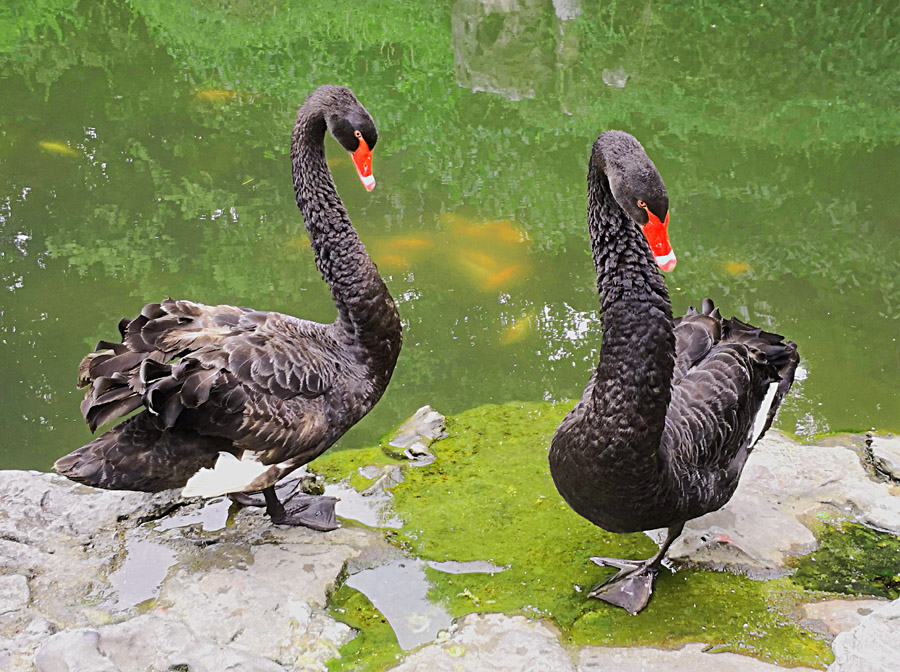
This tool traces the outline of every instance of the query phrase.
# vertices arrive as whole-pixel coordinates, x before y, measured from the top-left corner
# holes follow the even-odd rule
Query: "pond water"
[[[318,276],[292,192],[287,151],[295,109],[312,87],[329,82],[349,85],[372,113],[380,131],[374,166],[379,187],[367,194],[336,142],[327,146],[335,179],[349,213],[396,296],[405,327],[404,346],[392,384],[378,407],[341,442],[344,447],[369,444],[425,403],[452,414],[481,403],[579,397],[599,350],[598,305],[585,228],[585,174],[591,143],[606,128],[628,129],[644,144],[665,179],[671,198],[671,238],[680,263],[667,279],[676,313],[710,295],[728,313],[797,341],[806,375],[782,408],[777,427],[802,434],[845,429],[900,431],[900,264],[896,194],[900,162],[900,33],[897,14],[872,1],[685,3],[553,1],[356,2],[333,0],[312,11],[305,1],[136,0],[106,3],[41,0],[0,10],[0,372],[0,467],[48,469],[55,458],[88,440],[74,383],[79,359],[100,340],[117,337],[116,321],[165,296],[252,306],[329,322],[334,315],[328,291]]]

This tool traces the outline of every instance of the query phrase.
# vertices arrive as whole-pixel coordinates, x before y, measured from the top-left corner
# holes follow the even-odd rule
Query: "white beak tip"
[[[376,183],[375,179],[373,175],[366,176],[360,175],[360,179],[363,185],[367,191],[372,191],[375,187]]]

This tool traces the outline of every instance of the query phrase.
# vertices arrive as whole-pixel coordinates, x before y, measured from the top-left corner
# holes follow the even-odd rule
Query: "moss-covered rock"
[[[900,598],[900,540],[896,537],[860,525],[840,521],[835,524],[821,524],[817,531],[820,546],[815,552],[796,561],[797,572],[792,576],[795,583],[809,589],[856,595],[870,595],[892,599]]]
[[[424,560],[486,560],[507,569],[496,574],[448,574],[429,569],[433,600],[440,602],[456,617],[475,612],[502,612],[549,619],[557,624],[569,644],[678,646],[687,642],[704,642],[715,650],[740,652],[785,665],[827,666],[832,656],[823,636],[806,630],[796,619],[797,605],[835,588],[785,577],[760,582],[725,572],[689,569],[661,573],[650,606],[637,617],[585,596],[589,589],[608,575],[589,561],[591,555],[644,558],[652,554],[655,545],[643,534],[622,535],[607,533],[575,514],[557,494],[549,473],[547,452],[553,432],[571,404],[512,403],[479,407],[447,419],[449,437],[431,446],[436,458],[432,465],[404,469],[404,481],[393,488],[395,510],[404,522],[402,529],[389,533],[391,542]],[[312,467],[335,478],[356,472],[360,466],[395,464],[380,446],[358,451],[339,451],[319,459]],[[836,567],[846,567],[848,554],[835,554],[826,542],[816,556],[833,555]],[[367,647],[367,635],[355,644],[354,657]],[[860,592],[881,594],[864,587]],[[889,562],[879,556],[875,564]]]

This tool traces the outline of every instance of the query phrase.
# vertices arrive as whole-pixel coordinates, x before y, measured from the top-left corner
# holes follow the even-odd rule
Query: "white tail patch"
[[[754,425],[752,431],[752,438],[750,442],[750,446],[754,445],[761,435],[765,426],[768,416],[769,411],[774,401],[776,393],[778,388],[779,382],[777,381],[770,384],[770,385],[755,418]]]
[[[201,468],[187,482],[182,492],[182,497],[212,497],[234,492],[240,492],[245,488],[256,478],[271,468],[256,461],[254,454],[240,460],[230,453],[220,451],[219,456],[213,469]]]

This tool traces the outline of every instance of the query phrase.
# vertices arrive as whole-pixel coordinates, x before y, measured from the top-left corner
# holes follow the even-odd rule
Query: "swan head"
[[[327,94],[325,105],[326,112],[325,119],[328,127],[335,138],[351,156],[359,177],[365,188],[370,192],[375,186],[375,179],[372,170],[372,152],[378,140],[378,134],[372,117],[348,88],[330,85],[316,90],[310,97],[321,92]]]
[[[664,272],[675,269],[676,258],[668,238],[669,202],[665,186],[657,169],[638,141],[630,134],[620,131],[607,131],[598,138],[594,147],[592,166],[600,169],[607,177],[612,195],[623,210],[642,230],[658,265]]]

